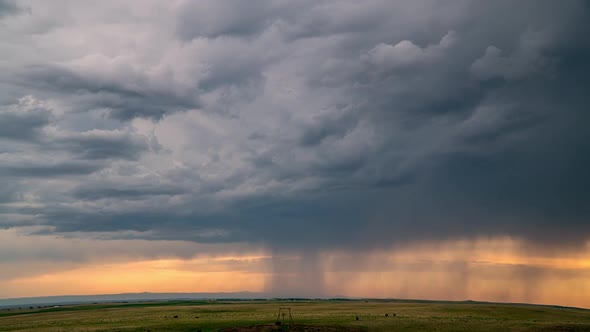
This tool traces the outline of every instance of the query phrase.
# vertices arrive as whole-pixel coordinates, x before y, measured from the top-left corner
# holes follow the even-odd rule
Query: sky
[[[0,298],[53,295],[140,292],[262,292],[276,296],[326,297],[335,296],[524,302],[590,307],[590,74],[590,6],[587,1],[430,1],[314,1],[259,0],[243,1],[68,1],[0,0]]]

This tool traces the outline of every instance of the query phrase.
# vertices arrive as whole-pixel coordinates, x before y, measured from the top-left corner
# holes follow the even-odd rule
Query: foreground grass
[[[274,323],[279,307],[291,307],[296,324],[301,324],[319,327],[325,326],[347,331],[590,331],[590,310],[541,306],[474,303],[415,302],[401,301],[232,301],[216,302],[192,301],[171,301],[167,302],[129,303],[84,305],[22,310],[0,311],[0,331],[95,331],[127,332],[150,331],[217,331],[224,328],[270,324]]]

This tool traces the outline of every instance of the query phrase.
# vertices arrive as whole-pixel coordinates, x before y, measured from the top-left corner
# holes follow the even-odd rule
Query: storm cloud
[[[1,38],[0,83],[5,89],[0,95],[0,208],[4,225],[18,228],[21,219],[57,234],[107,234],[128,231],[148,239],[228,243],[262,243],[278,252],[321,249],[384,249],[395,244],[479,236],[512,236],[531,242],[571,248],[586,242],[590,233],[590,133],[587,129],[590,79],[589,7],[585,1],[453,2],[375,0],[359,5],[356,1],[288,2],[151,1],[123,5],[107,1],[92,9],[81,2],[49,4],[40,0],[25,4],[0,1]]]

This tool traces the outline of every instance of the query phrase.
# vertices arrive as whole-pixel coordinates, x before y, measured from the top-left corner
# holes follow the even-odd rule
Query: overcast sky
[[[306,294],[324,294],[321,252],[338,252],[359,255],[431,243],[503,238],[541,256],[586,251],[590,234],[590,5],[585,1],[208,1],[0,1],[0,226],[6,239],[0,264],[19,264],[0,279],[15,278],[32,261],[68,263],[87,260],[96,245],[113,257],[172,257],[186,260],[197,254],[214,256],[263,248],[271,270],[294,266],[287,257],[299,257],[295,273],[302,282],[292,284],[293,292],[319,278],[323,282],[305,290]],[[94,241],[81,252],[74,250],[76,241]],[[0,289],[0,297],[22,294]],[[386,296],[412,296],[399,291]],[[270,278],[274,288],[283,281]],[[29,239],[31,246],[15,245]],[[590,293],[583,299],[590,307]]]

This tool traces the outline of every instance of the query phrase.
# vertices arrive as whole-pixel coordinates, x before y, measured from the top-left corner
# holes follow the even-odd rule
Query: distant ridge
[[[57,305],[76,304],[100,302],[144,301],[157,300],[173,300],[218,299],[263,299],[269,297],[263,293],[249,292],[231,292],[209,293],[148,293],[150,292],[138,293],[106,294],[96,295],[74,295],[56,296],[34,297],[16,298],[0,299],[0,307],[11,307],[41,305]]]
[[[0,299],[0,309],[24,307],[51,306],[97,303],[120,302],[168,301],[181,300],[280,300],[291,301],[306,300],[356,301],[379,302],[420,303],[430,303],[500,305],[533,306],[548,307],[566,309],[573,309],[590,310],[590,308],[534,303],[522,303],[479,301],[469,300],[438,300],[416,299],[382,298],[367,298],[340,296],[326,297],[304,297],[280,295],[268,293],[243,291],[241,292],[216,292],[188,293],[152,293],[148,292],[138,293],[103,294],[95,295],[75,295],[32,297],[14,298]]]

